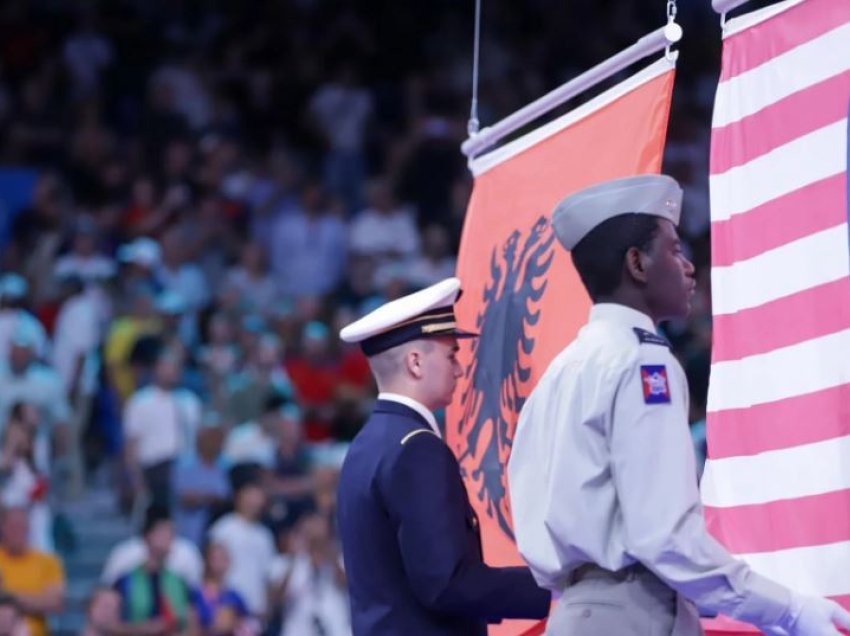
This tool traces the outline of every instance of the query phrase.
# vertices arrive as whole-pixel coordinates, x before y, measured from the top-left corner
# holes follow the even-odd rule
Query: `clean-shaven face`
[[[659,220],[659,230],[653,241],[648,254],[650,258],[647,270],[647,299],[655,319],[685,318],[689,314],[696,283],[694,278],[695,268],[682,251],[682,246],[674,226],[669,220]]]
[[[457,359],[457,353],[459,349],[457,339],[453,336],[442,336],[428,339],[426,346],[422,347],[421,355],[422,377],[423,387],[430,401],[429,407],[433,409],[444,408],[451,403],[457,383],[463,372],[460,364]]]

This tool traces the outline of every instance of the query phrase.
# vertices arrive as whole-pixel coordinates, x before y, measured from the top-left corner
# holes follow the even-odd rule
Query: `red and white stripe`
[[[733,552],[742,556],[758,571],[800,591],[834,597],[850,605],[850,275],[847,198],[848,112],[850,105],[850,2],[831,0],[790,0],[729,22],[726,28],[722,71],[715,104],[710,170],[712,233],[714,340],[708,407],[709,458],[702,484],[708,527]]]

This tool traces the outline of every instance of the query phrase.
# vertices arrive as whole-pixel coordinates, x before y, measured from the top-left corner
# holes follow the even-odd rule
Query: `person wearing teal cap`
[[[18,329],[20,324],[25,324],[33,340],[32,345],[37,358],[44,359],[49,353],[49,339],[43,326],[40,322],[27,308],[27,299],[29,292],[29,285],[23,277],[14,273],[7,273],[0,276],[0,361],[8,356],[12,334]]]
[[[19,321],[10,337],[8,357],[0,361],[0,431],[4,425],[10,411],[16,403],[27,403],[37,407],[43,425],[39,429],[39,434],[48,438],[52,437],[62,451],[67,439],[67,425],[71,416],[71,410],[61,377],[55,370],[39,361],[36,352],[40,333],[29,321]]]

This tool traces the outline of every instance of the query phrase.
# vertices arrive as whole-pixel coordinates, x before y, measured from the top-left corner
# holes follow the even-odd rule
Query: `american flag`
[[[850,256],[848,232],[848,110],[850,106],[850,0],[790,0],[728,22],[725,29],[722,71],[715,103],[710,167],[714,336],[712,368],[708,402],[708,460],[702,486],[709,529],[734,553],[743,557],[755,570],[801,592],[832,597],[850,607]]]

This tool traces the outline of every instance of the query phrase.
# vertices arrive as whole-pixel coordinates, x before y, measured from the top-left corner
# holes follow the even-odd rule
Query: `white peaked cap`
[[[458,329],[453,307],[461,292],[461,281],[457,278],[449,278],[431,286],[383,305],[341,330],[339,338],[348,343],[360,343],[367,356],[376,354],[414,339],[444,335],[452,335],[458,337],[471,337],[475,335]]]
[[[556,236],[565,249],[571,250],[592,230],[608,219],[630,213],[646,214],[668,219],[678,227],[680,217],[683,192],[677,181],[671,177],[664,175],[648,174],[603,182],[576,192],[560,202],[553,212],[552,225]]]

